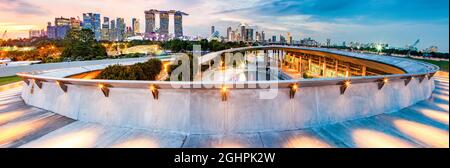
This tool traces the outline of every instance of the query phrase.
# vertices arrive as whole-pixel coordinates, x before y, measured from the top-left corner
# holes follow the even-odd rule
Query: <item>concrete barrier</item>
[[[167,82],[147,81],[120,81],[65,79],[66,76],[95,69],[100,69],[105,66],[88,66],[58,70],[31,75],[23,74],[18,75],[30,81],[29,85],[25,85],[21,96],[27,104],[48,110],[81,121],[94,122],[107,125],[165,131],[201,134],[214,134],[293,130],[338,122],[398,111],[430,97],[434,88],[434,82],[431,74],[435,73],[438,69],[430,65],[415,62],[393,61],[385,58],[386,63],[395,66],[416,67],[415,71],[404,74],[376,77],[361,77],[349,78],[353,82],[342,95],[340,91],[340,82],[349,79],[325,79],[272,81],[277,83],[276,94],[273,99],[260,99],[260,93],[270,91],[270,89],[253,88],[229,89],[227,101],[222,101],[220,89],[195,88],[172,88]],[[290,90],[287,85],[297,82],[300,87],[292,100],[289,96]],[[156,85],[160,86],[158,99],[154,99],[152,94],[147,86]],[[99,83],[111,85],[107,98],[97,85]],[[67,92],[63,91],[55,81],[67,82]],[[379,89],[377,81],[388,78],[389,82]],[[42,88],[37,87],[33,80],[42,81]],[[413,76],[409,83],[405,86],[405,80]],[[198,84],[186,82],[181,84],[197,85]]]

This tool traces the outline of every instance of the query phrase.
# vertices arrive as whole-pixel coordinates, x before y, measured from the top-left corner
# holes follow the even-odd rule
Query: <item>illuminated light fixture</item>
[[[340,93],[342,96],[350,85],[352,83],[348,80],[343,82],[342,81],[340,88]]]
[[[430,79],[437,73],[435,72],[433,73],[431,73],[426,76],[428,76],[428,80],[432,80]]]
[[[381,90],[383,87],[389,80],[388,78],[383,78],[385,79],[380,79],[378,82],[378,90]]]
[[[101,90],[103,93],[105,97],[109,97],[109,91],[110,91],[108,87],[106,85],[102,84],[98,84],[98,86]]]
[[[413,78],[414,77],[410,76],[406,78],[404,82],[405,82],[405,86],[407,86]]]
[[[227,101],[228,97],[228,90],[226,86],[222,86],[221,91],[221,97],[222,101]]]
[[[42,89],[42,81],[38,80],[35,79],[34,81],[36,85],[37,85],[39,89]]]
[[[425,79],[426,75],[422,75],[420,76],[419,77],[419,83],[423,83],[421,82]]]
[[[151,85],[149,88],[152,93],[154,99],[157,100],[159,98],[159,94],[158,87],[154,85]]]
[[[67,85],[63,82],[57,81],[56,80],[56,84],[58,84],[62,91],[64,91],[66,93],[68,89]]]
[[[290,91],[289,90],[289,95],[290,99],[294,99],[295,95],[296,91],[297,93],[298,88],[298,84],[294,83],[294,84],[289,85]]]

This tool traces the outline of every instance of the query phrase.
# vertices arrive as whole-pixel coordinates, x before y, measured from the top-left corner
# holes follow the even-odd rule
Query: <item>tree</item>
[[[121,80],[156,80],[158,76],[162,69],[162,64],[160,60],[158,59],[150,59],[150,60],[144,63],[139,63],[129,66],[115,65],[111,65],[104,69],[96,78],[98,79]]]
[[[107,56],[106,48],[99,43],[96,42],[94,38],[94,34],[91,30],[87,29],[78,30],[72,29],[67,34],[63,43],[64,47],[61,57],[65,60],[91,60],[97,57],[102,57]]]

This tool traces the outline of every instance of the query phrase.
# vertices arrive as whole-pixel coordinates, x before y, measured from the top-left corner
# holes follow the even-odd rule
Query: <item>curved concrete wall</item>
[[[277,96],[273,99],[259,99],[260,92],[268,91],[268,89],[230,89],[227,102],[221,101],[221,92],[216,89],[175,89],[166,87],[159,89],[159,99],[155,100],[149,90],[144,88],[110,87],[109,97],[105,97],[100,89],[94,85],[87,85],[67,84],[69,92],[63,92],[53,79],[43,83],[42,89],[38,88],[32,81],[30,85],[25,85],[21,96],[27,104],[48,110],[80,121],[95,122],[107,125],[189,133],[212,134],[289,130],[298,129],[327,124],[398,111],[430,97],[434,88],[434,80],[426,78],[420,83],[416,77],[405,87],[404,79],[398,78],[391,80],[379,91],[377,82],[356,83],[351,85],[343,95],[340,94],[340,86],[335,84],[320,85],[312,87],[300,87],[293,100],[289,98],[289,90],[286,86],[278,88]],[[104,68],[108,65],[98,65],[49,71],[38,73],[39,77],[51,77],[61,80],[66,76]],[[405,66],[411,69],[411,74],[420,75],[432,73],[433,69],[428,65],[416,64],[412,61],[394,59],[399,63],[398,67]],[[313,79],[312,81],[321,82],[322,79]],[[125,62],[124,64],[130,64],[134,62]],[[389,61],[387,56],[384,60]]]
[[[109,125],[190,133],[214,133],[237,132],[249,132],[279,130],[290,130],[332,123],[397,111],[430,97],[434,86],[433,80],[424,79],[421,84],[417,79],[413,79],[407,87],[403,80],[391,81],[379,91],[376,83],[370,83],[354,84],[350,86],[344,95],[340,95],[339,85],[301,88],[296,94],[294,99],[289,99],[289,89],[279,89],[278,94],[274,99],[267,100],[259,99],[259,92],[267,90],[259,89],[250,89],[230,90],[228,100],[222,103],[220,92],[216,90],[190,89],[159,89],[160,95],[158,100],[154,100],[149,90],[145,89],[121,88],[110,88],[110,97],[105,97],[99,88],[91,86],[68,85],[68,92],[64,93],[56,83],[44,83],[42,89],[34,88],[34,93],[30,94],[31,86],[26,85],[22,94],[24,101],[28,104],[58,113],[71,118],[82,121],[95,122]]]

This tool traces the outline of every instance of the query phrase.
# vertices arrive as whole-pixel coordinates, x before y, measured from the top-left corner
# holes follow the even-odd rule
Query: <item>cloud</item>
[[[0,10],[6,11],[7,12],[11,12],[20,15],[44,15],[48,14],[48,12],[40,7],[36,5],[30,3],[24,0],[0,0]]]

